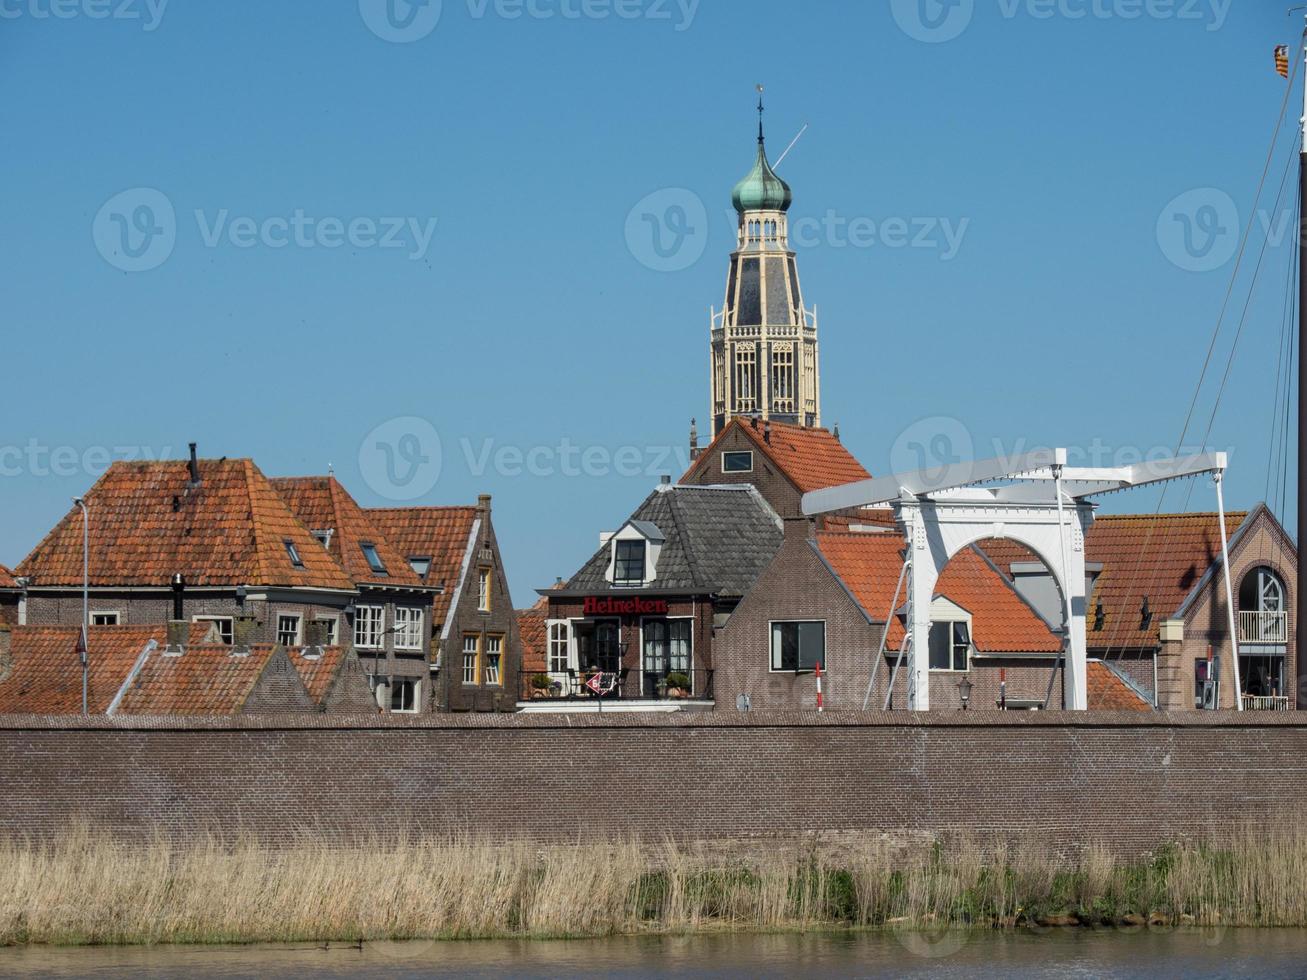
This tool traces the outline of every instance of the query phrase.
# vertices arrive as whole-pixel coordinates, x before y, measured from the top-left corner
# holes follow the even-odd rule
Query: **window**
[[[969,657],[971,645],[969,625],[965,622],[939,622],[931,624],[929,636],[929,666],[932,671],[965,672],[969,669]]]
[[[392,678],[389,685],[389,703],[390,711],[396,713],[417,713],[418,698],[420,687],[420,681],[403,678]]]
[[[120,614],[117,612],[96,612],[92,611],[90,615],[90,625],[98,627],[107,626],[116,626],[120,624]]]
[[[301,617],[297,615],[283,615],[278,615],[277,628],[277,643],[285,647],[298,646],[301,642],[300,630],[301,622]]]
[[[311,532],[314,538],[325,548],[329,549],[333,531],[331,528],[326,530],[315,530]]]
[[[751,473],[753,469],[753,451],[733,451],[731,452],[723,452],[721,456],[722,473]]]
[[[645,579],[645,558],[646,544],[644,540],[617,540],[615,546],[614,585],[642,585]]]
[[[488,612],[491,608],[491,579],[492,573],[490,569],[482,569],[479,574],[478,591],[478,611]]]
[[[230,645],[234,644],[234,634],[233,619],[229,617],[207,616],[195,616],[192,621],[196,623],[208,623],[217,626],[220,636],[220,640],[223,644]]]
[[[642,667],[644,691],[646,696],[656,696],[659,683],[672,673],[690,674],[691,664],[691,620],[687,619],[669,620],[646,620],[643,624],[643,656]]]
[[[356,608],[354,627],[354,638],[355,646],[361,649],[380,649],[383,645],[384,623],[384,607],[380,606],[361,605]]]
[[[499,687],[502,683],[501,676],[503,636],[488,636],[486,639],[485,684]]]
[[[368,542],[364,542],[360,544],[362,552],[372,572],[379,575],[388,575],[387,569],[380,557],[376,547],[373,543]]]
[[[421,651],[423,648],[423,624],[424,618],[422,609],[400,607],[396,607],[395,614],[396,650]]]
[[[337,632],[338,626],[336,617],[330,618],[320,618],[313,621],[321,632],[323,645],[328,646],[335,646],[338,641]]]
[[[407,559],[413,571],[421,578],[425,579],[430,569],[432,558],[429,556],[412,556]]]
[[[475,635],[465,635],[463,641],[463,685],[474,685],[478,684],[479,664],[479,637]]]
[[[549,625],[548,648],[548,669],[551,674],[566,674],[571,664],[570,651],[570,624],[563,622],[558,622]]]
[[[294,542],[289,539],[284,539],[284,546],[289,559],[295,568],[305,568],[300,554]]]
[[[783,414],[795,413],[794,353],[792,344],[778,344],[773,347],[771,381],[772,411]]]
[[[825,655],[825,623],[821,621],[809,622],[772,622],[771,667],[772,671],[812,671],[819,665],[824,665]]]

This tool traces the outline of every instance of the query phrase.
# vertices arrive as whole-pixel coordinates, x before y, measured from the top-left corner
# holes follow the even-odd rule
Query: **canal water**
[[[1040,933],[884,933],[623,938],[583,941],[406,942],[365,944],[362,949],[332,945],[324,949],[310,944],[240,947],[65,948],[0,948],[0,976],[71,977],[375,978],[410,977],[640,978],[905,977],[964,978],[1054,977],[1164,980],[1168,978],[1299,978],[1307,976],[1307,930],[1182,930],[1052,930]]]

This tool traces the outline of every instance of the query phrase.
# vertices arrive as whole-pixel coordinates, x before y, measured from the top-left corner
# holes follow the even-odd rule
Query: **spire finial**
[[[763,119],[764,108],[763,99],[764,86],[760,83],[756,87],[759,95],[758,104],[759,124],[758,137],[758,141],[761,146],[764,142]]]

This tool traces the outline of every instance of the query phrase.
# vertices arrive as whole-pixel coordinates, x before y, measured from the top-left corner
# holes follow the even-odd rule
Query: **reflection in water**
[[[333,977],[620,977],[792,977],[875,976],[953,978],[1005,978],[1010,976],[1107,978],[1218,977],[1296,978],[1304,975],[1307,958],[1307,930],[1283,930],[1111,929],[1002,933],[885,933],[617,938],[604,940],[374,943],[359,950],[347,946],[169,947],[139,948],[0,948],[0,974],[45,977],[108,976],[161,978],[190,976],[284,978]]]

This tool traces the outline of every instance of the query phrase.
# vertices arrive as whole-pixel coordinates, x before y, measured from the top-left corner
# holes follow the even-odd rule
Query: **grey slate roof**
[[[640,505],[627,522],[652,522],[665,537],[651,590],[732,596],[743,596],[778,551],[783,537],[782,522],[774,510],[751,485],[703,486],[662,485]],[[629,593],[632,589],[614,589],[604,578],[611,551],[606,544],[567,583],[566,592]]]

